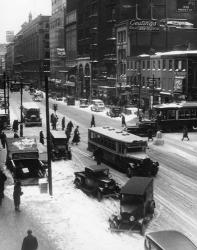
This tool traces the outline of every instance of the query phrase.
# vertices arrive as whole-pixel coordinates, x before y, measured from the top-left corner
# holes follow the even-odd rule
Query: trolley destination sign
[[[128,27],[130,31],[153,31],[157,32],[160,31],[159,21],[157,20],[142,20],[134,19],[129,21],[129,27]]]

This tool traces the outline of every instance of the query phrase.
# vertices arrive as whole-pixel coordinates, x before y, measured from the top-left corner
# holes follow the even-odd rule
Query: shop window
[[[161,69],[160,60],[158,60],[158,70],[160,70]]]
[[[150,69],[150,60],[147,60],[147,69]]]
[[[166,59],[163,59],[163,64],[162,67],[164,71],[166,68]]]
[[[169,62],[169,70],[172,71],[173,69],[173,60],[170,59]]]
[[[143,59],[142,64],[142,69],[143,69],[147,68],[145,66],[145,61]]]

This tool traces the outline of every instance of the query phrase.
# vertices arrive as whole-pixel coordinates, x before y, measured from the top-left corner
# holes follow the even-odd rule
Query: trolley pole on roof
[[[49,113],[49,106],[48,89],[48,77],[46,73],[45,76],[45,90],[46,98],[45,96],[46,102],[46,120],[47,136],[47,150],[48,166],[48,177],[49,189],[49,193],[52,197],[53,192],[52,191],[52,176],[51,159],[51,149],[50,134],[50,130]]]

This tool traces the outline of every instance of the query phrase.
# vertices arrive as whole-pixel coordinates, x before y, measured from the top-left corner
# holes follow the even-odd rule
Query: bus
[[[153,108],[153,110],[158,129],[163,131],[164,132],[177,132],[182,131],[184,126],[186,126],[187,127],[189,131],[193,131],[197,129],[197,102],[190,102],[186,101],[188,102],[172,103],[168,103],[156,105]]]
[[[159,162],[154,162],[150,159],[146,153],[147,141],[141,137],[131,134],[125,131],[106,126],[101,127],[94,127],[88,129],[88,150],[94,153],[98,150],[102,151],[101,157],[101,161],[111,165],[121,171],[126,173],[128,177],[135,176],[156,176],[158,170]]]

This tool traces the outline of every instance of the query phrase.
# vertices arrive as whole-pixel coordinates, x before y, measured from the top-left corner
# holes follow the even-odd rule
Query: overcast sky
[[[6,31],[10,30],[14,30],[15,34],[20,30],[22,24],[26,21],[28,21],[28,16],[31,11],[33,18],[33,19],[39,15],[39,14],[46,15],[51,15],[51,0],[0,0],[0,43],[5,43],[6,41]]]

